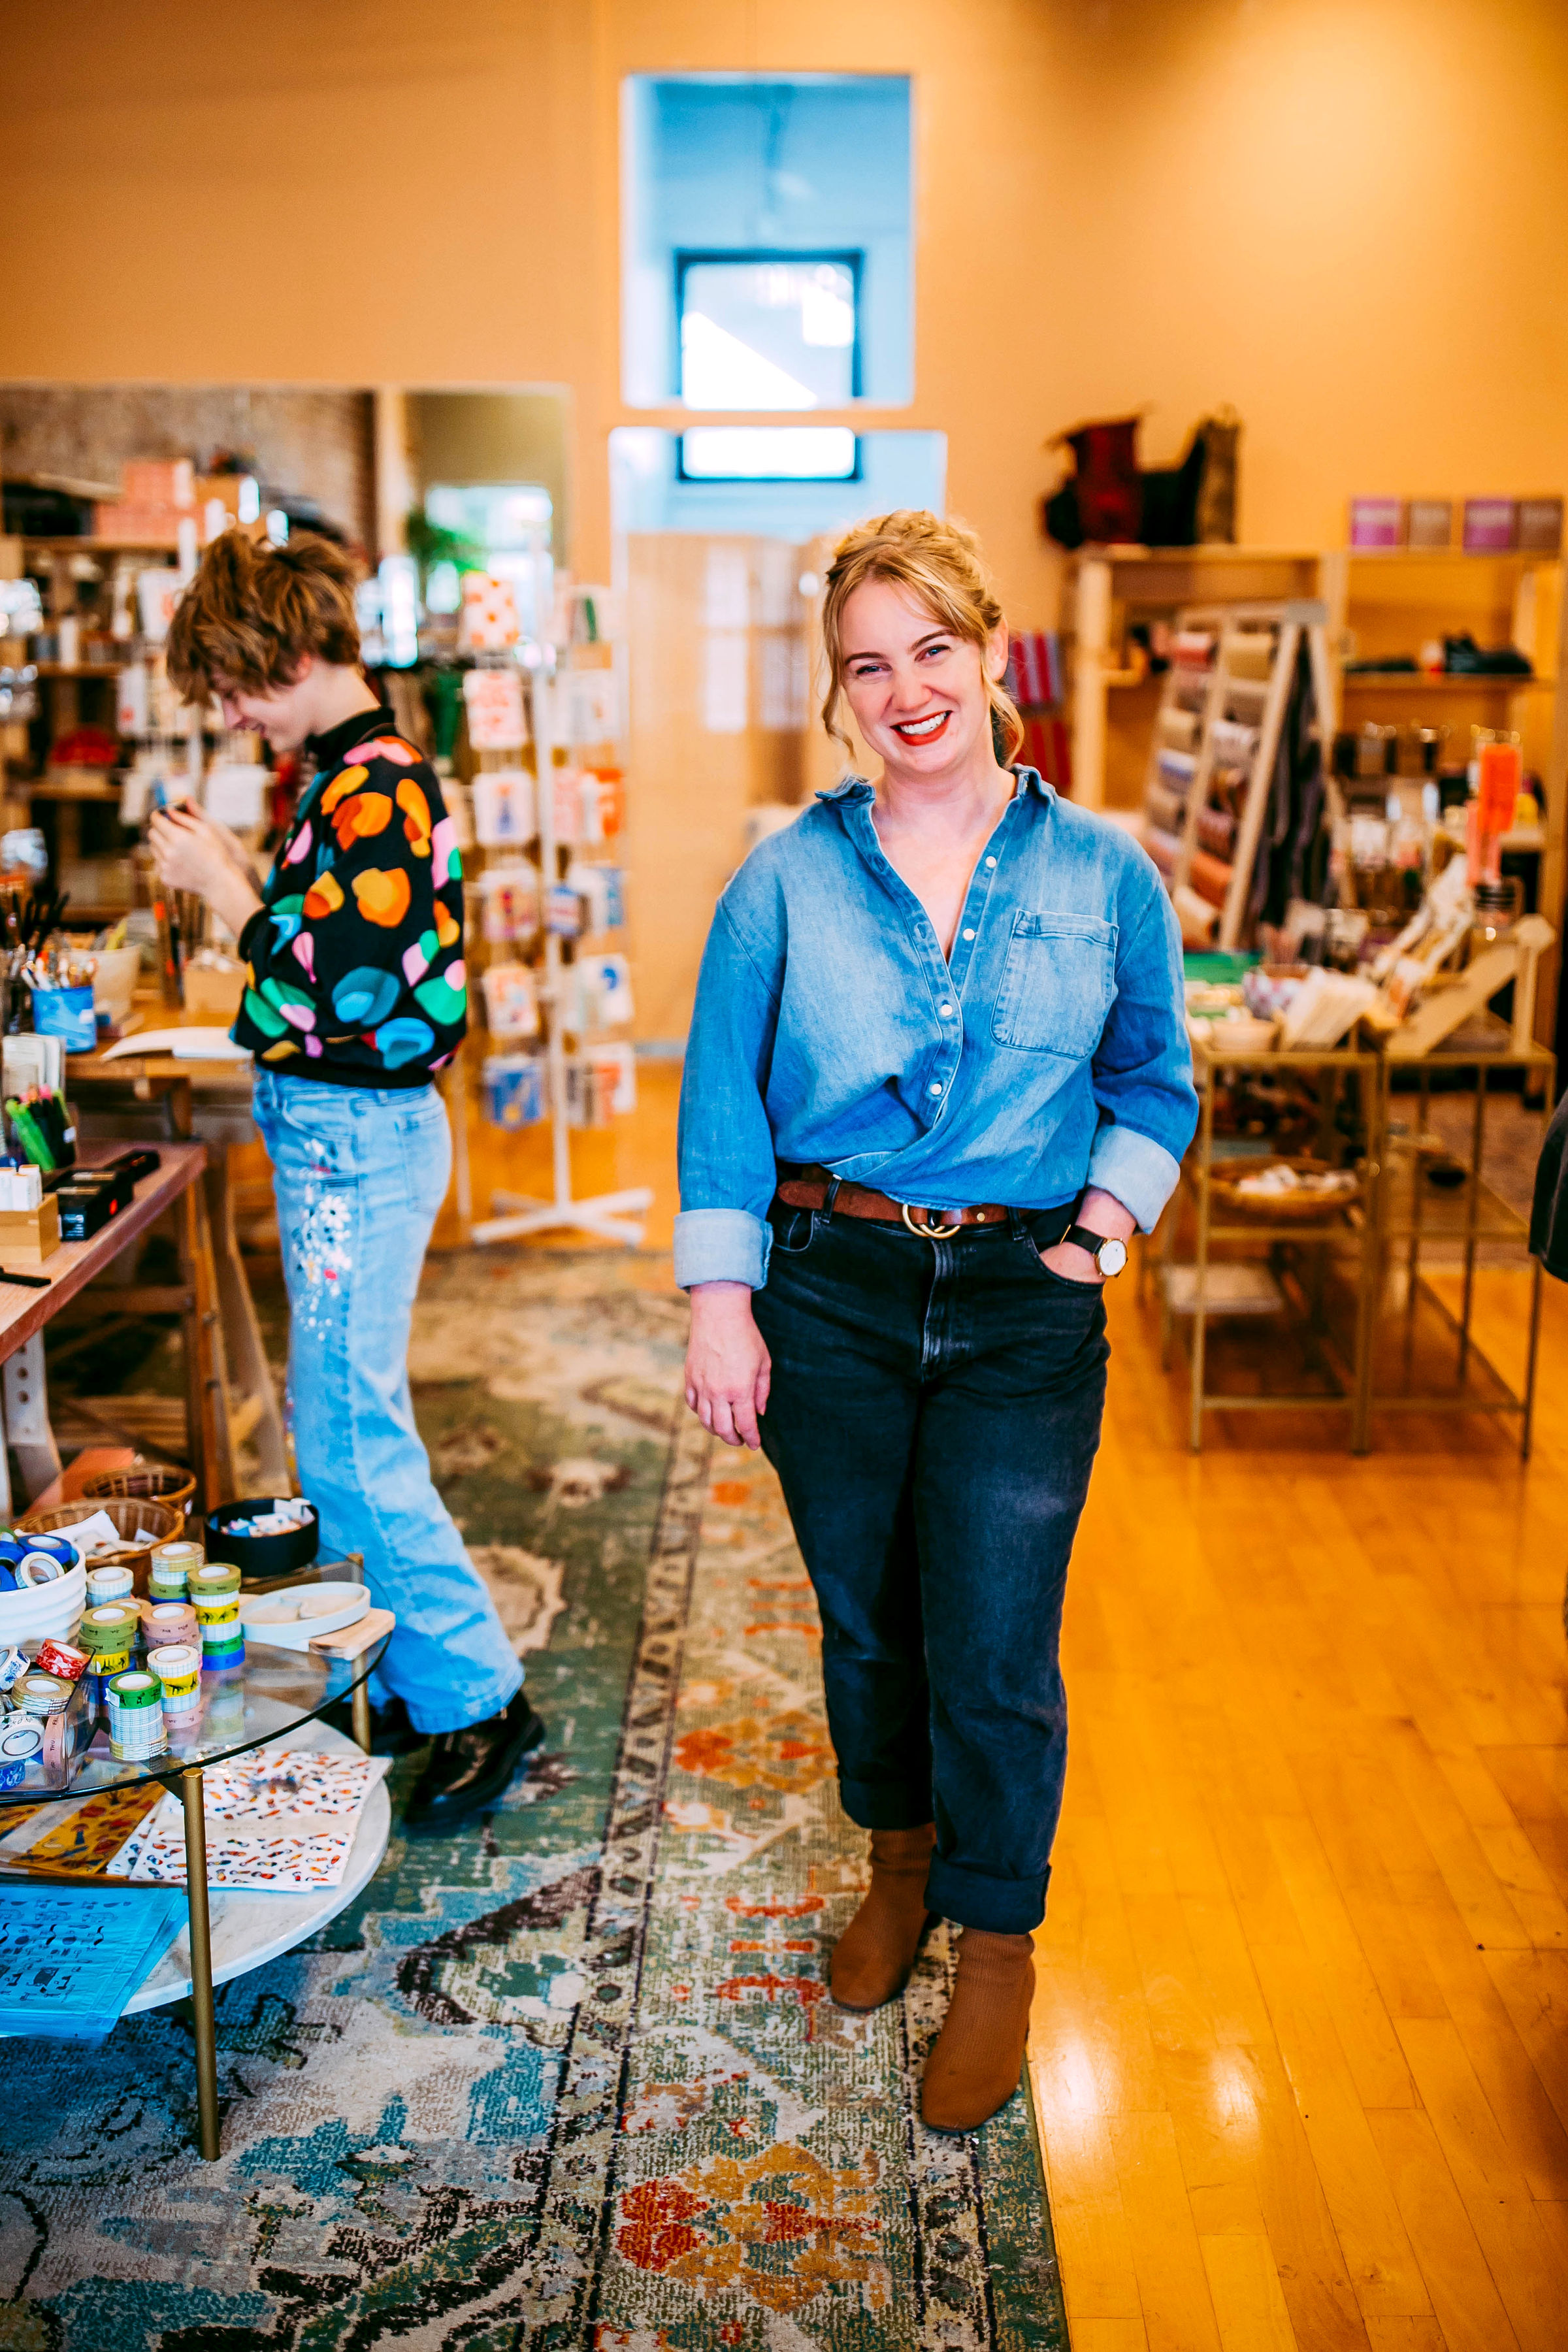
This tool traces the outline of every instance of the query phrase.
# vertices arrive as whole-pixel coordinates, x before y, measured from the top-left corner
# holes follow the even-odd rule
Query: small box
[[[1452,500],[1419,499],[1408,502],[1406,544],[1410,550],[1446,551],[1451,547],[1453,532],[1453,504]]]
[[[1404,500],[1386,498],[1357,498],[1350,502],[1350,545],[1353,550],[1376,551],[1400,548],[1405,543],[1406,529],[1406,509]]]
[[[1561,497],[1522,499],[1518,502],[1516,544],[1520,550],[1553,556],[1562,552],[1564,501]]]
[[[0,1263],[20,1267],[39,1266],[58,1249],[62,1236],[58,1193],[46,1193],[38,1209],[0,1212]]]
[[[112,1219],[116,1205],[109,1189],[84,1180],[77,1179],[61,1184],[47,1203],[57,1207],[58,1237],[69,1242],[82,1242],[89,1239]]]
[[[1487,498],[1467,499],[1464,506],[1463,543],[1465,551],[1474,553],[1511,551],[1516,543],[1518,518],[1517,502],[1509,499]]]
[[[246,985],[245,968],[237,963],[230,970],[188,963],[182,977],[183,1003],[186,1013],[199,1014],[205,1020],[231,1022],[239,1013]]]

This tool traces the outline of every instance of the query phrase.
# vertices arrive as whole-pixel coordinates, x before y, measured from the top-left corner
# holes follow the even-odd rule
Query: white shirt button
[[[933,1097],[940,1097],[943,1090],[942,1086],[940,1082],[933,1081],[930,1083],[929,1091]]]
[[[987,868],[994,869],[997,864],[996,856],[988,855],[984,862]]]
[[[963,936],[965,940],[973,940],[975,936],[974,929],[971,928],[965,928],[963,932]]]
[[[943,1017],[951,1017],[953,1008],[951,1003],[943,1002],[938,1007],[939,1014]]]

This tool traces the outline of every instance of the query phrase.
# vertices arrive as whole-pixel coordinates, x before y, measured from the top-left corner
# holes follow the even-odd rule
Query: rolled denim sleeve
[[[703,955],[682,1081],[678,1146],[681,1209],[674,1223],[675,1282],[683,1289],[706,1281],[739,1281],[755,1289],[764,1286],[773,1235],[765,1215],[776,1181],[773,1141],[763,1098],[777,1027],[776,990],[743,942],[730,910],[721,899]]]
[[[1195,1130],[1198,1108],[1185,1022],[1180,931],[1173,910],[1152,866],[1121,936],[1116,966],[1116,995],[1093,1061],[1093,1087],[1101,1118],[1089,1156],[1089,1182],[1121,1200],[1144,1232],[1152,1231],[1178,1180],[1181,1159]]]

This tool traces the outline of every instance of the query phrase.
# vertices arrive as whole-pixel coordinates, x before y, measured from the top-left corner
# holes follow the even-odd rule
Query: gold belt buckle
[[[900,1203],[901,1215],[906,1227],[910,1233],[934,1241],[950,1237],[963,1230],[962,1222],[940,1225],[931,1223],[916,1225],[910,1216],[910,1203]]]

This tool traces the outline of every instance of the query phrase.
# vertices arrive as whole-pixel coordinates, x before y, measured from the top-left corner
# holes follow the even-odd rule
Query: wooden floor
[[[1568,1292],[1548,1285],[1536,1459],[1522,1470],[1507,1431],[1479,1418],[1385,1422],[1373,1456],[1352,1460],[1339,1419],[1213,1423],[1203,1456],[1185,1451],[1183,1380],[1159,1372],[1152,1308],[1139,1308],[1129,1279],[1111,1295],[1113,1360],[1108,1431],[1069,1582],[1066,1645],[1073,1744],[1030,2053],[1075,2352],[1561,2352],[1568,2343],[1568,1766],[1562,1604],[1568,1558]],[[638,1118],[575,1142],[583,1183],[655,1185],[649,1245],[668,1245],[676,1074],[644,1069]],[[1520,1349],[1526,1282],[1502,1272],[1483,1276],[1479,1335],[1507,1369]],[[537,1139],[487,1141],[475,1152],[474,1190],[541,1182]]]

